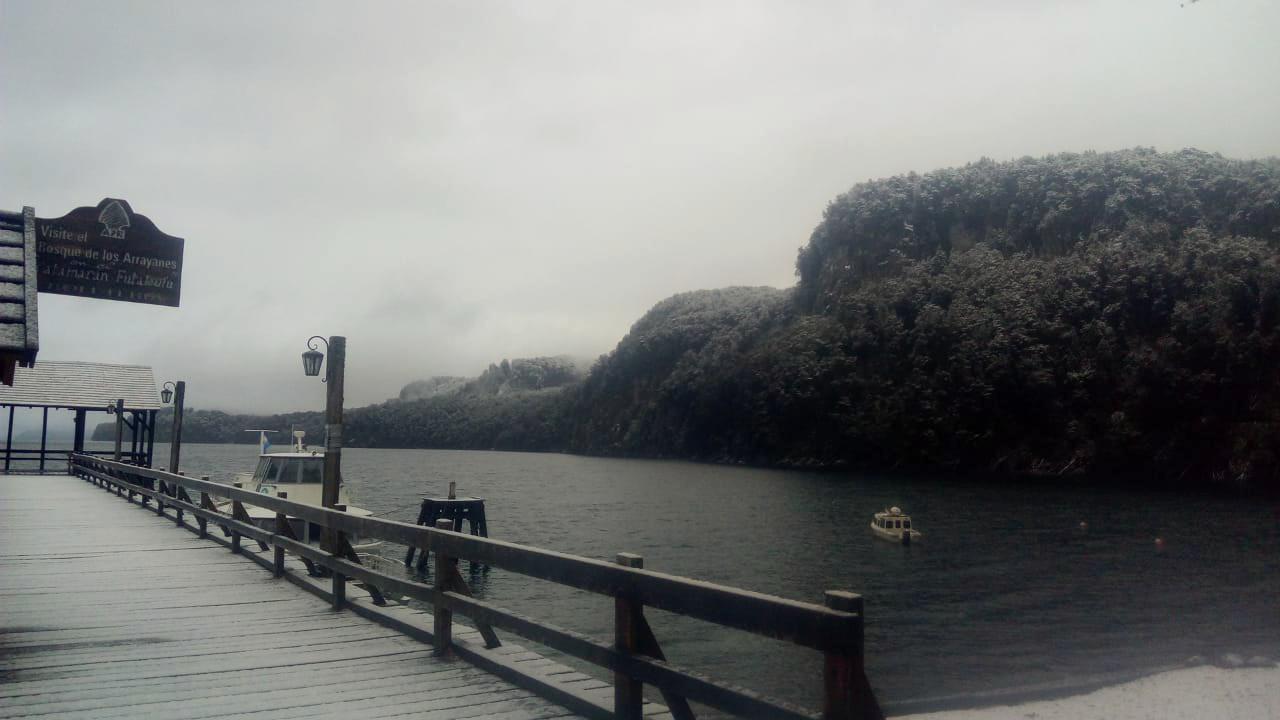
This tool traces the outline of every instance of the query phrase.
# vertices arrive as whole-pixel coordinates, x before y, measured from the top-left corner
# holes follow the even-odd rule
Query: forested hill
[[[660,302],[582,379],[559,377],[543,386],[501,364],[471,382],[446,377],[407,387],[399,399],[347,413],[350,444],[548,450],[801,466],[1057,474],[1088,472],[1144,477],[1160,483],[1224,483],[1277,488],[1280,401],[1280,161],[1236,161],[1193,150],[1165,154],[1138,149],[973,163],[965,167],[861,183],[833,201],[797,259],[798,284],[794,289],[740,288],[685,293]]]
[[[798,285],[789,306],[762,306],[731,327],[719,326],[715,360],[700,342],[699,324],[659,306],[591,373],[577,407],[573,449],[802,465],[1060,473],[1089,471],[1145,476],[1158,481],[1276,484],[1275,421],[1279,416],[1277,323],[1280,317],[1280,162],[1240,162],[1192,150],[1167,154],[1141,149],[994,162],[859,184],[833,202],[797,260]],[[646,348],[651,318],[688,345],[664,383],[653,382],[644,370],[671,366],[669,344]]]

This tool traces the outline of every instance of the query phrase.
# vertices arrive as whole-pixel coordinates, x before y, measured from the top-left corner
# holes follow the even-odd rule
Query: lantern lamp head
[[[165,382],[160,393],[162,402],[164,404],[169,404],[173,398],[175,385],[173,382]]]
[[[313,377],[319,375],[320,370],[324,359],[324,354],[318,350],[317,340],[323,343],[327,346],[327,341],[323,338],[319,336],[314,336],[307,341],[308,350],[302,353],[302,359],[304,372],[306,376]]]
[[[313,350],[307,350],[302,355],[303,368],[306,376],[318,376],[324,357],[323,353]]]

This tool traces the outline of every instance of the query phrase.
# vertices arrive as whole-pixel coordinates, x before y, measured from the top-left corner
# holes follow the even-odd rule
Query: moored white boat
[[[295,443],[290,452],[270,453],[266,451],[270,446],[263,431],[261,431],[259,460],[254,472],[238,474],[236,480],[243,489],[275,497],[283,495],[290,501],[322,506],[324,451],[316,449],[309,449],[302,443],[306,433],[297,430],[294,434]],[[276,512],[246,503],[244,507],[252,524],[272,532],[276,531]],[[295,517],[289,517],[288,521],[294,533],[299,539],[309,543],[319,543],[322,527]],[[339,485],[338,504],[346,506],[345,513],[360,516],[371,516],[373,512],[352,504],[345,486]],[[362,543],[356,538],[348,538],[356,552],[367,552],[378,546],[379,542]],[[221,511],[230,513],[231,503],[223,502],[218,506]]]
[[[874,514],[870,527],[873,532],[877,537],[907,545],[919,540],[923,535],[913,528],[911,518],[902,512],[899,507],[895,506]]]

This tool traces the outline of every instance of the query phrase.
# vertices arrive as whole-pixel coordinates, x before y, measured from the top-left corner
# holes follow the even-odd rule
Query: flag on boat
[[[266,454],[269,449],[272,445],[268,437],[268,433],[278,432],[277,431],[264,429],[245,429],[244,432],[259,432],[259,446],[260,454]]]

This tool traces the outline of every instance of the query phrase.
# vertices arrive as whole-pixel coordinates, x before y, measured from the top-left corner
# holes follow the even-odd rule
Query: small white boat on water
[[[902,512],[899,507],[895,506],[874,514],[870,527],[873,532],[877,537],[906,545],[921,539],[922,534],[913,528],[911,518]]]
[[[320,506],[322,502],[324,451],[317,449],[309,449],[303,443],[304,431],[294,431],[294,444],[290,452],[268,453],[270,445],[263,430],[260,436],[260,451],[258,464],[253,473],[241,473],[236,476],[236,482],[244,489],[270,496],[286,495],[286,500]],[[297,517],[289,517],[288,520],[295,536],[308,543],[319,543],[322,528],[314,523],[308,523]],[[276,518],[274,511],[244,503],[244,508],[253,524],[274,533]],[[339,486],[338,504],[345,505],[347,513],[359,516],[373,515],[372,511],[352,505],[345,486]],[[361,543],[355,538],[349,538],[351,545],[358,553],[370,551],[381,544],[377,542]],[[219,503],[219,510],[230,513],[231,502]]]

